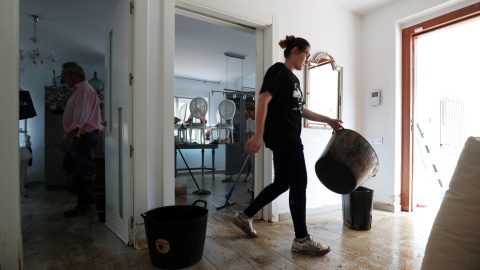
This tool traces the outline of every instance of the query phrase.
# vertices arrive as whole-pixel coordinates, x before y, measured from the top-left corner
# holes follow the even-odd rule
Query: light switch
[[[373,137],[370,139],[370,143],[373,144],[383,144],[383,137]]]
[[[381,100],[380,94],[381,96],[381,91],[379,90],[374,90],[376,91],[372,91],[371,94],[370,101],[370,105],[375,106],[379,105]]]

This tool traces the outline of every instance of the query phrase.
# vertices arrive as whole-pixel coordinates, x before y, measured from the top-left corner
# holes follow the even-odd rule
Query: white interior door
[[[105,120],[108,124],[105,128],[105,139],[106,215],[106,225],[125,243],[131,244],[133,240],[129,231],[133,208],[133,161],[131,147],[133,141],[132,122],[133,115],[132,104],[132,87],[130,77],[132,73],[133,35],[133,15],[130,11],[130,0],[120,0],[107,21],[106,30],[106,71],[107,75],[105,109]]]

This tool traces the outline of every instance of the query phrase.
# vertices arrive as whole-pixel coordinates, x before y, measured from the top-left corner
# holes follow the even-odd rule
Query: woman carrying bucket
[[[298,78],[293,74],[293,70],[301,70],[308,61],[310,54],[310,45],[305,39],[293,36],[287,36],[285,40],[280,40],[279,45],[284,51],[285,63],[278,62],[269,68],[264,78],[257,105],[255,122],[256,131],[252,138],[245,145],[247,153],[252,156],[261,148],[263,138],[266,147],[272,150],[274,165],[274,182],[263,189],[251,204],[243,211],[237,212],[233,218],[234,224],[250,237],[257,237],[257,233],[252,225],[253,218],[258,211],[290,188],[289,202],[295,233],[291,250],[295,252],[319,255],[323,255],[331,251],[329,247],[313,240],[308,233],[306,223],[306,198],[307,176],[302,142],[300,136],[302,127],[301,123],[302,117],[314,121],[327,123],[335,130],[340,129],[342,121],[338,119],[333,119],[313,112],[305,108],[303,97]]]

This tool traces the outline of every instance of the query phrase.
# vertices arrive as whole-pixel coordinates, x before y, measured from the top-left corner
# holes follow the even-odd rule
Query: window
[[[175,117],[177,117],[182,121],[178,123],[182,123],[185,122],[188,118],[189,109],[188,106],[192,99],[193,98],[175,97],[175,101],[174,106],[175,111],[174,113]]]

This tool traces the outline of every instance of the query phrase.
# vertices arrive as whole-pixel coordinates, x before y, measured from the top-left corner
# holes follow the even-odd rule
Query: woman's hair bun
[[[295,39],[295,36],[291,35],[287,35],[285,39],[280,41],[279,44],[282,49],[285,49],[288,45],[288,44],[292,43]]]

